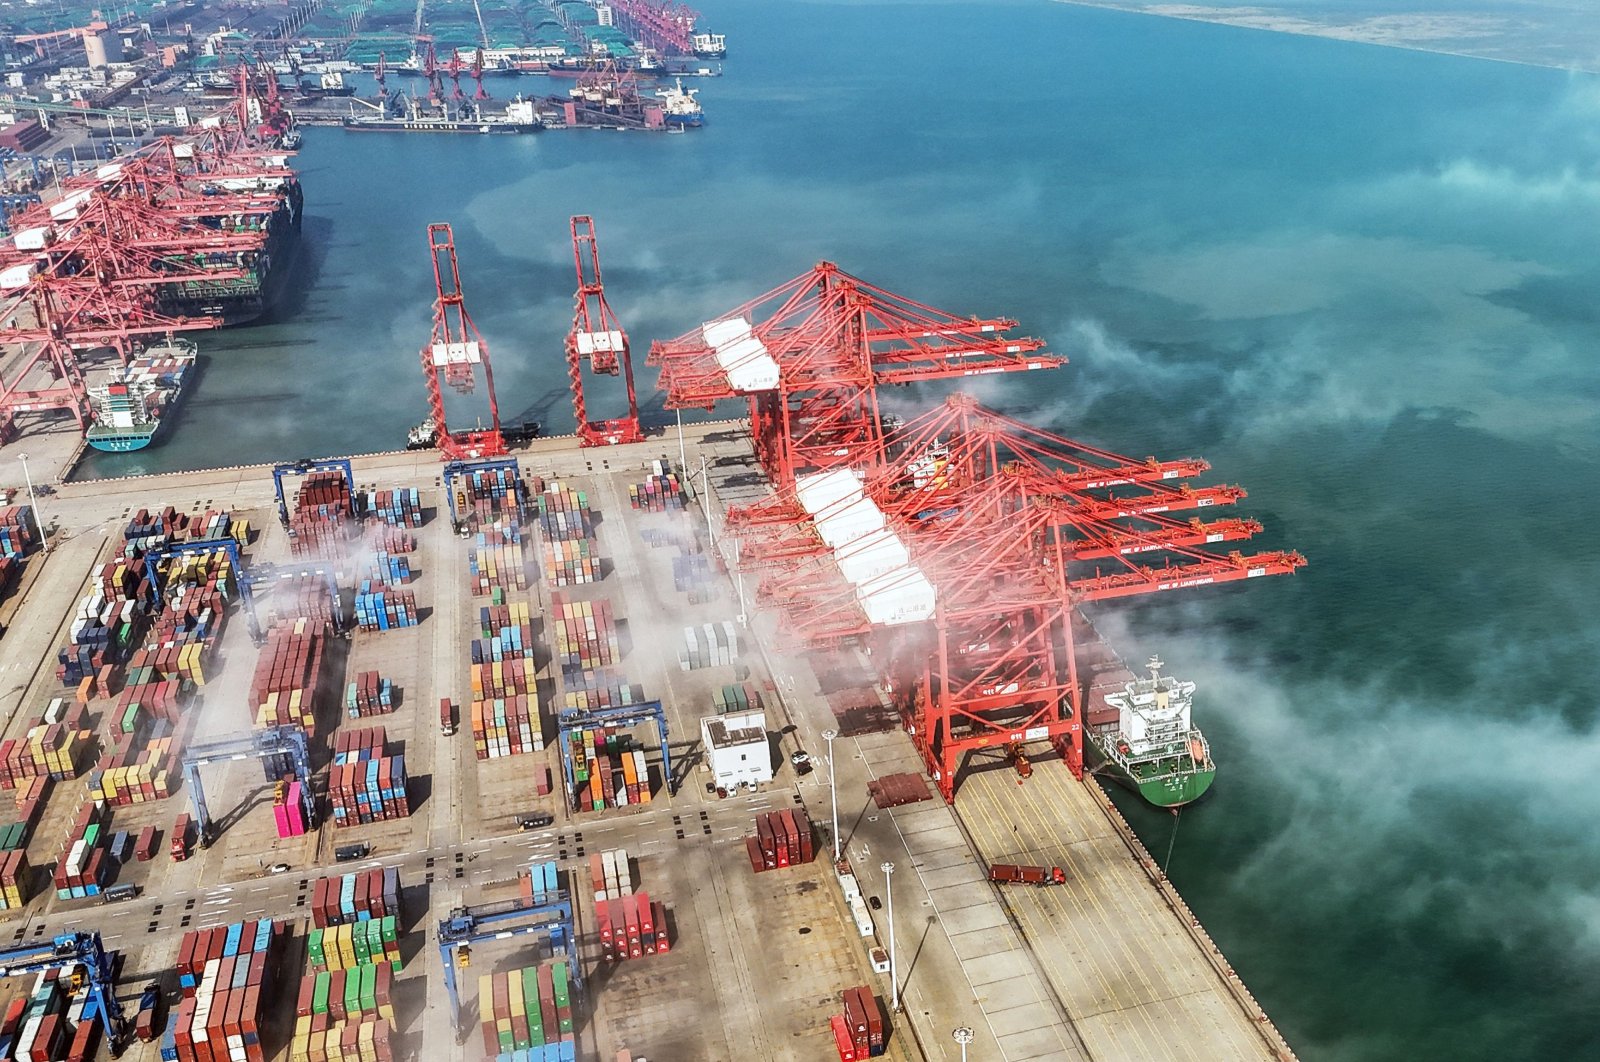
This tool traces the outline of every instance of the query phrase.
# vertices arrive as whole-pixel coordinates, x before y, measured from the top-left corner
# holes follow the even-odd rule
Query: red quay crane
[[[506,454],[506,444],[501,431],[488,348],[466,311],[451,227],[447,224],[430,224],[427,231],[436,284],[432,332],[428,343],[422,348],[421,359],[427,383],[431,415],[441,456],[445,461],[492,457]],[[441,380],[464,395],[475,391],[477,372],[481,366],[490,416],[489,426],[465,431],[452,431],[447,424]]]
[[[640,424],[628,338],[606,300],[602,281],[595,228],[589,215],[571,217],[571,230],[578,285],[575,297],[574,323],[566,338],[565,351],[572,391],[577,431],[582,446],[614,445],[644,440]],[[628,411],[625,416],[607,420],[589,420],[581,367],[586,359],[593,373],[614,376],[621,374],[625,383]]]
[[[1237,487],[1193,487],[1180,481],[1210,467],[1201,460],[1135,460],[1053,434],[985,409],[959,394],[901,427],[886,442],[884,460],[804,473],[765,502],[729,514],[728,527],[741,538],[741,562],[756,576],[758,600],[776,608],[785,632],[807,646],[852,642],[871,649],[882,680],[943,796],[953,801],[961,770],[972,755],[1002,757],[1026,742],[1050,742],[1077,775],[1083,774],[1083,692],[1074,637],[1074,612],[1081,603],[1296,571],[1306,562],[1298,553],[1216,554],[1202,546],[1247,538],[1262,530],[1258,522],[1243,519],[1181,520],[1166,514],[1233,503],[1245,496]]]
[[[840,466],[881,464],[885,458],[883,430],[877,399],[877,385],[1047,368],[1063,364],[1065,359],[1040,352],[1041,340],[1005,336],[1018,324],[1013,320],[968,318],[937,310],[860,280],[826,261],[812,270],[677,339],[652,345],[647,363],[659,366],[668,409],[710,408],[720,400],[748,398],[756,452],[777,485],[790,487],[798,474]]]

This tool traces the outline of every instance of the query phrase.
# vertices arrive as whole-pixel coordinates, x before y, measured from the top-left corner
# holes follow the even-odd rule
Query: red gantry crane
[[[421,357],[427,383],[431,415],[440,454],[445,461],[493,457],[507,453],[501,429],[488,348],[465,309],[452,230],[448,224],[432,224],[427,228],[437,292],[433,313],[433,329],[428,343],[422,348]],[[490,419],[489,426],[463,431],[450,429],[446,419],[441,381],[460,393],[469,394],[475,390],[477,374],[481,367]]]
[[[720,400],[748,398],[756,451],[777,486],[791,486],[799,473],[841,466],[881,464],[885,458],[883,428],[877,398],[878,385],[1048,368],[1063,364],[1066,359],[1040,352],[1041,340],[1005,336],[1018,324],[1013,320],[966,318],[935,309],[864,282],[826,261],[812,270],[677,339],[652,345],[647,363],[659,366],[668,409],[711,408]]]
[[[741,560],[757,577],[758,599],[777,608],[785,631],[806,645],[825,646],[848,640],[870,647],[888,690],[942,795],[953,801],[959,772],[970,755],[986,753],[1003,759],[1029,742],[1049,742],[1080,777],[1083,770],[1083,699],[1074,638],[1074,610],[1083,603],[1295,571],[1306,562],[1296,553],[1216,554],[1201,547],[1248,538],[1262,529],[1252,520],[1185,521],[1168,514],[1233,503],[1245,496],[1237,487],[1192,487],[1180,480],[1209,469],[1203,460],[1139,461],[1085,445],[984,409],[959,394],[895,432],[884,460],[804,473],[765,503],[729,514],[729,527],[742,538]]]
[[[614,445],[644,440],[640,424],[628,338],[609,305],[604,292],[593,219],[582,215],[571,217],[571,230],[578,284],[575,299],[574,323],[566,338],[565,349],[578,434],[582,446]],[[589,420],[583,377],[583,364],[586,360],[595,374],[623,377],[628,407],[627,415],[607,420]]]

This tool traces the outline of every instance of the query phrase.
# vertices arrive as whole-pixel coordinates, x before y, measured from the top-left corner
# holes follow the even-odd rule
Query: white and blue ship
[[[194,372],[198,354],[195,345],[189,341],[170,337],[159,342],[125,365],[113,369],[108,383],[91,389],[89,394],[93,421],[85,435],[90,446],[103,452],[124,453],[140,450],[150,445],[181,396],[186,381]]]

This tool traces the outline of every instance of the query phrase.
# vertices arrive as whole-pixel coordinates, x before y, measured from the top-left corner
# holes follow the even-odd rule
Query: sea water
[[[1047,376],[977,381],[985,402],[1131,457],[1201,455],[1215,465],[1207,482],[1242,483],[1267,532],[1248,548],[1298,548],[1311,562],[1297,577],[1174,594],[1095,612],[1131,661],[1159,652],[1171,673],[1200,682],[1196,711],[1221,771],[1211,796],[1178,817],[1121,801],[1135,826],[1294,1047],[1307,1059],[1600,1058],[1593,998],[1600,948],[1595,660],[1600,659],[1595,528],[1600,396],[1600,85],[1562,72],[1040,3],[844,4],[719,0],[701,5],[731,43],[723,78],[698,82],[708,124],[684,136],[588,132],[515,137],[371,135],[312,129],[299,160],[306,192],[305,240],[290,292],[266,324],[199,337],[210,362],[175,431],[145,453],[90,458],[88,474],[149,471],[398,447],[426,409],[418,351],[428,334],[433,286],[424,226],[454,224],[468,306],[492,350],[501,409],[570,431],[572,415],[560,353],[575,286],[568,216],[595,216],[610,300],[633,337],[648,420],[665,420],[643,352],[827,259],[889,289],[962,314],[1014,316],[1072,364]],[[491,91],[564,91],[568,82],[491,80]],[[891,400],[905,414],[939,398],[932,388]],[[616,392],[603,387],[590,415],[615,415]]]

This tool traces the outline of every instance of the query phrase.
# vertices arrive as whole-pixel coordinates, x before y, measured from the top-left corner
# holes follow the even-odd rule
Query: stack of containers
[[[410,813],[404,758],[401,754],[385,755],[386,736],[383,726],[339,732],[335,737],[334,758],[329,777],[329,794],[334,810],[334,825],[342,827],[408,817]]]
[[[357,922],[399,917],[401,882],[397,867],[364,870],[331,877],[318,878],[313,888],[311,911],[313,926],[323,928]],[[383,939],[387,942],[393,942],[393,932],[386,932]],[[398,959],[398,950],[392,958]]]
[[[311,930],[308,958],[313,971],[322,972],[356,969],[378,965],[388,971],[385,980],[401,967],[397,921],[393,915],[346,923]]]
[[[716,599],[718,595],[718,585],[708,558],[703,555],[688,555],[671,558],[675,590],[687,594],[689,604],[703,604]]]
[[[26,890],[29,868],[24,850],[17,848],[5,850],[0,856],[0,908],[15,909],[24,906],[29,898]]]
[[[0,508],[0,555],[12,560],[21,560],[38,543],[37,528],[32,509],[30,505],[13,505]]]
[[[315,732],[315,710],[318,688],[323,676],[324,624],[302,618],[290,623],[280,624],[270,629],[256,666],[250,689],[250,703],[255,723],[259,727],[298,725],[311,734]]]
[[[422,523],[422,508],[419,491],[414,488],[397,489],[366,492],[361,497],[363,511],[368,519],[396,527],[420,527]]]
[[[57,968],[37,972],[29,994],[13,999],[6,1012],[0,1041],[5,1041],[4,1057],[49,1062],[62,1058],[87,1057],[97,1028],[92,1012],[85,1014],[83,1004],[88,995],[81,992],[76,1003],[69,999],[65,987],[67,983]],[[71,1028],[76,1014],[76,1029]]]
[[[25,851],[30,832],[33,824],[27,821],[15,821],[0,826],[0,852],[8,852],[21,850]]]
[[[391,713],[394,709],[394,694],[391,681],[382,677],[376,670],[359,671],[355,680],[347,685],[344,701],[345,714],[351,718],[356,718]]]
[[[593,537],[593,525],[585,492],[569,490],[554,480],[538,497],[538,519],[544,543],[542,553],[545,572],[552,586],[564,586],[595,582],[600,578],[601,571]]]
[[[469,570],[469,588],[473,596],[490,596],[492,605],[504,604],[507,590],[527,590],[527,567],[519,525],[508,518],[502,518],[478,531],[468,552]]]
[[[477,699],[479,695],[476,690],[470,711],[475,754],[478,759],[498,758],[543,750],[544,745],[542,725],[537,716],[537,696],[531,693],[516,693],[501,697]],[[513,662],[520,669],[521,661]]]
[[[456,477],[451,482],[455,512],[460,523],[469,530],[474,530],[505,516],[522,523],[525,488],[513,469],[501,468],[490,470],[477,469]]]
[[[678,511],[684,509],[684,494],[677,475],[671,471],[669,462],[655,459],[651,464],[650,474],[644,482],[629,486],[630,505],[637,510],[655,512]]]
[[[95,678],[103,668],[124,664],[135,646],[142,640],[148,618],[139,603],[129,599],[109,596],[98,589],[80,600],[69,628],[68,645],[58,651],[57,678],[63,685],[79,688],[81,700],[87,700],[82,691],[93,691]]]
[[[713,705],[718,715],[743,713],[753,711],[761,711],[763,707],[761,695],[758,689],[751,683],[743,683],[722,686],[713,691]]]
[[[226,1059],[232,1062],[265,1062],[259,1029],[266,992],[267,973],[273,950],[283,933],[283,924],[264,919],[186,933],[179,944],[178,971],[184,999],[171,1010],[161,1044],[161,1058],[185,1062]]]
[[[118,807],[166,798],[171,792],[171,780],[177,777],[180,769],[182,745],[174,735],[174,723],[164,718],[151,719],[139,703],[130,705],[114,723],[111,744],[88,777],[89,797]]]
[[[678,653],[680,670],[686,671],[733,664],[739,655],[739,639],[734,625],[730,620],[717,623],[707,623],[698,627],[688,626],[684,628],[684,644]]]
[[[303,835],[309,831],[304,812],[302,784],[298,781],[280,782],[274,801],[273,806],[274,820],[279,838],[286,838]]]
[[[109,841],[109,816],[103,816],[93,802],[80,805],[53,875],[53,883],[59,899],[79,899],[99,895],[108,875],[111,859],[102,844]]]
[[[621,657],[620,644],[609,600],[603,599],[592,601],[570,601],[561,592],[551,594],[554,612],[556,657],[565,674],[568,668],[586,671],[618,663]]]
[[[563,708],[593,710],[605,707],[622,706],[641,703],[645,700],[642,685],[626,683],[620,675],[605,669],[591,671],[563,668],[563,675],[568,688],[563,697]]]
[[[533,864],[519,874],[520,901],[523,908],[542,906],[549,902],[564,898],[559,882],[558,867],[556,862],[552,860]]]
[[[313,573],[300,573],[279,578],[274,583],[262,621],[269,626],[305,619],[321,624],[333,623],[335,603],[327,577]]]
[[[886,1045],[885,1033],[880,1003],[868,987],[859,986],[846,989],[841,993],[845,1013],[833,1017],[833,1026],[837,1031],[841,1016],[848,1035],[853,1059],[861,1059],[883,1055]],[[841,1049],[841,1059],[845,1055]]]
[[[479,607],[481,640],[474,640],[472,647],[472,663],[480,663],[525,658],[531,654],[534,644],[530,604],[524,600],[503,605]]]
[[[180,512],[173,507],[167,506],[155,515],[144,509],[137,510],[125,526],[123,536],[124,541],[123,556],[130,559],[138,558],[146,551],[192,539],[191,532],[192,521],[188,514]],[[246,521],[229,519],[227,535],[242,545],[248,540],[248,525]]]
[[[4,594],[16,583],[21,573],[22,561],[8,554],[0,553],[0,595]]]
[[[600,933],[603,957],[607,962],[668,952],[670,945],[665,906],[659,901],[652,901],[646,892],[634,888],[629,860],[625,849],[612,849],[590,855],[590,874],[597,921]]]
[[[405,531],[385,525],[378,525],[368,531],[365,540],[369,548],[391,554],[408,554],[416,551],[416,538]]]
[[[291,1062],[394,1062],[394,1028],[392,1019],[379,1016],[393,1013],[386,982],[370,986],[352,977],[341,986],[342,973],[313,975],[303,980],[288,1057]],[[311,994],[307,995],[306,981],[312,982]],[[325,986],[321,984],[324,979],[332,983]]]
[[[248,540],[248,523],[225,512],[208,510],[197,517],[189,518],[184,530],[191,541],[215,540],[232,537],[242,544]]]
[[[380,549],[373,553],[369,568],[371,578],[379,582],[391,585],[398,585],[410,583],[413,577],[409,559],[402,554]]]
[[[559,961],[549,965],[480,976],[478,984],[480,1023],[486,1057],[501,1062],[534,1062],[575,1062],[576,1050],[567,966]]]
[[[756,833],[746,838],[747,854],[753,871],[758,872],[810,862],[815,858],[814,833],[810,820],[801,812],[791,808],[757,815],[755,822]]]
[[[354,603],[357,626],[364,631],[388,630],[419,625],[419,615],[414,592],[409,590],[397,590],[380,581],[364,580],[359,584]]]
[[[121,719],[135,706],[146,715],[177,722],[192,690],[179,671],[183,651],[159,647],[138,649],[129,661],[124,684],[110,713],[114,718]],[[113,689],[102,689],[103,694],[112,695]]]
[[[72,721],[37,725],[30,728],[22,738],[0,742],[0,781],[9,789],[34,778],[67,779],[75,776],[79,759],[94,737],[92,731],[80,728],[83,721],[83,705],[74,705],[75,710],[68,718]]]
[[[349,484],[340,471],[325,471],[309,474],[301,483],[290,522],[291,552],[294,556],[320,557],[334,559],[342,557],[348,545],[354,508]]]
[[[646,544],[654,548],[663,548],[672,547],[677,549],[680,555],[686,556],[704,553],[704,545],[693,530],[682,528],[655,528],[645,527],[639,533]]]
[[[0,839],[0,851],[25,846],[28,836],[37,825],[44,806],[51,782],[47,777],[40,776],[10,784],[5,788],[15,788],[15,802],[18,812],[18,821],[4,827],[4,837]]]
[[[612,728],[574,730],[570,735],[576,790],[574,796],[576,811],[601,810],[608,807],[634,806],[649,803],[651,798],[648,770],[643,749],[634,747],[631,734]]]

